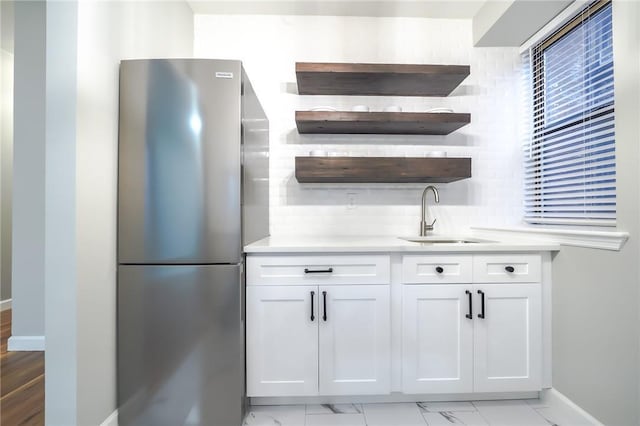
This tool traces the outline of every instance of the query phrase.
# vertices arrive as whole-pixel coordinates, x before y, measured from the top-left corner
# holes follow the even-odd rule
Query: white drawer
[[[290,256],[255,256],[249,255],[247,259],[247,285],[306,285],[315,284],[320,285],[343,284],[390,284],[390,257],[386,255],[342,255]]]
[[[402,262],[402,282],[409,284],[432,283],[470,283],[472,278],[472,255],[439,255],[435,256],[427,255],[404,255]]]
[[[538,254],[490,254],[488,255],[475,255],[473,262],[473,281],[481,283],[502,282],[541,282],[541,256]]]

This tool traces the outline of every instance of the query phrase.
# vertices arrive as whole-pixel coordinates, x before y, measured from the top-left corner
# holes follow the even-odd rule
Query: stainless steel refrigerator
[[[122,60],[120,67],[118,204],[118,400],[120,425],[151,426],[201,425],[212,426],[237,426],[241,424],[245,401],[244,376],[244,302],[243,245],[268,235],[268,122],[240,61],[193,59]]]

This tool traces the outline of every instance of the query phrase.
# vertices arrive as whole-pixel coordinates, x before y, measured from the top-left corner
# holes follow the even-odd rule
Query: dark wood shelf
[[[446,135],[470,123],[470,114],[462,113],[425,113],[403,112],[361,112],[339,111],[335,112],[319,111],[296,111],[295,117],[298,133],[343,134],[402,134],[425,135]]]
[[[320,63],[298,62],[296,66],[296,74],[299,95],[360,95],[383,96],[410,96],[441,97],[448,96],[470,73],[470,67],[466,65],[428,65],[406,64],[375,64],[353,63]]]
[[[471,177],[471,158],[418,158],[396,157],[295,157],[295,176],[299,183],[448,183]]]

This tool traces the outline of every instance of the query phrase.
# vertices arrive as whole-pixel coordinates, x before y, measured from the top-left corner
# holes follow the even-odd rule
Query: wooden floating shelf
[[[296,74],[299,95],[360,95],[383,96],[424,96],[439,97],[448,96],[470,73],[470,67],[466,65],[438,65],[392,64],[340,63],[320,63],[298,62],[296,66]]]
[[[389,112],[311,111],[296,111],[295,118],[298,132],[302,134],[314,133],[319,134],[397,134],[420,135],[446,135],[470,123],[470,114],[462,113],[425,113],[403,112]]]
[[[419,158],[397,157],[295,157],[295,176],[299,183],[448,183],[471,177],[471,158]]]

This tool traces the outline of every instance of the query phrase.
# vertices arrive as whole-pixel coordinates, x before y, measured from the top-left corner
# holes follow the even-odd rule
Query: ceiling
[[[260,15],[308,15],[341,16],[403,17],[417,17],[447,19],[471,19],[487,0],[338,0],[287,0],[281,1],[259,0],[187,0],[195,14],[237,14]]]

